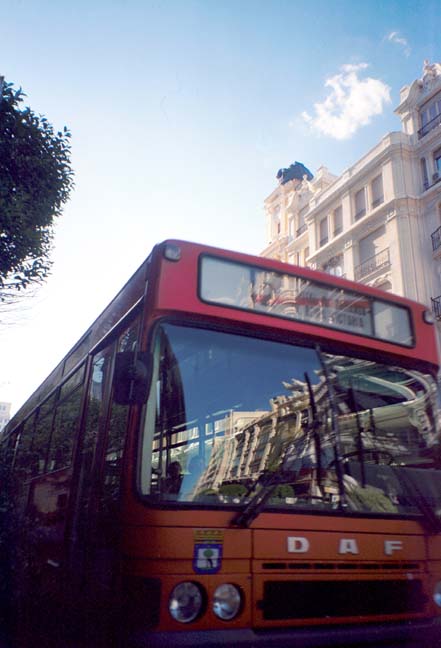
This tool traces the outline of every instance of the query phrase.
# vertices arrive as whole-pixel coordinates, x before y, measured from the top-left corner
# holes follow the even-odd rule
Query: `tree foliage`
[[[51,268],[50,253],[52,244],[54,219],[60,215],[74,185],[71,164],[70,132],[65,126],[62,132],[56,132],[45,116],[35,114],[29,107],[21,108],[24,96],[22,89],[15,90],[12,83],[4,83],[0,99],[0,299],[12,289],[26,288],[32,283],[41,283],[47,276]]]

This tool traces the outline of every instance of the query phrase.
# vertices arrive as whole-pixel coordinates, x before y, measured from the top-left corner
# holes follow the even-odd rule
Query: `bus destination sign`
[[[297,275],[277,272],[216,257],[205,255],[201,258],[200,296],[203,301],[246,310],[264,312],[271,315],[340,330],[364,336],[373,337],[405,346],[412,346],[414,342],[409,310],[405,307],[336,286],[329,285]]]

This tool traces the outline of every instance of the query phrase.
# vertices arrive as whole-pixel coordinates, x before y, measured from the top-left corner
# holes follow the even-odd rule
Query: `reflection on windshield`
[[[433,507],[440,508],[441,478],[439,463],[440,417],[435,379],[416,371],[349,357],[322,354],[326,372],[315,349],[206,330],[168,324],[159,328],[155,354],[154,377],[148,403],[141,468],[143,493],[166,502],[195,502],[217,506],[246,505],[261,490],[271,486],[266,507],[338,509],[343,497],[348,510],[394,514],[419,512],[418,502],[408,483],[419,483],[418,494]],[[334,415],[338,424],[338,452],[335,426],[331,423]],[[330,403],[330,382],[334,396]]]

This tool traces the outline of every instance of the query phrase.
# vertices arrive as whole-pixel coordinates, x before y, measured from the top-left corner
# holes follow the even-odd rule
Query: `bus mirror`
[[[146,352],[138,353],[128,351],[116,353],[114,377],[114,389],[113,398],[114,402],[121,405],[138,404],[142,404],[146,402],[147,398],[149,376],[148,363],[148,355]]]

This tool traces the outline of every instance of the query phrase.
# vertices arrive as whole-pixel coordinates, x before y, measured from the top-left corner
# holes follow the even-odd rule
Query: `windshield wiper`
[[[267,471],[261,474],[261,475],[248,491],[247,496],[259,485],[263,486],[249,501],[242,511],[235,515],[231,522],[231,526],[240,527],[248,527],[251,523],[261,512],[264,508],[268,500],[271,496],[278,485],[294,481],[297,475],[297,471],[281,471],[275,472],[271,471]]]
[[[353,412],[355,412],[356,417],[357,433],[357,447],[358,455],[360,459],[361,477],[361,484],[364,489],[366,486],[366,475],[364,458],[365,452],[362,435],[363,431],[363,428],[361,424],[360,416],[357,401],[356,403],[355,392],[352,384],[348,391],[350,405]]]
[[[330,379],[329,371],[319,346],[317,344],[316,350],[323,372],[327,389],[330,407],[331,421],[331,433],[333,442],[334,460],[337,478],[337,482],[339,494],[339,508],[347,508],[346,496],[343,478],[343,472],[342,465],[343,457],[341,449],[341,444],[337,405],[335,393],[331,378]]]
[[[304,375],[308,390],[310,405],[310,410],[312,414],[312,433],[315,445],[316,459],[317,481],[318,487],[322,493],[322,473],[321,442],[321,438],[319,432],[320,423],[314,394],[308,372],[305,372]]]

